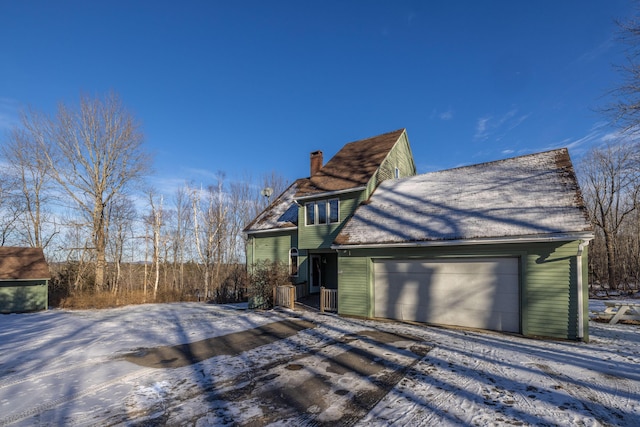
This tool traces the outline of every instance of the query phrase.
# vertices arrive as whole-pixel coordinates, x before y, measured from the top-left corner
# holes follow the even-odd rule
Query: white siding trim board
[[[578,233],[572,234],[565,233],[553,235],[527,236],[477,239],[453,240],[447,240],[408,242],[370,244],[348,244],[332,245],[331,248],[337,250],[360,249],[391,248],[406,248],[417,247],[440,246],[460,246],[479,245],[498,244],[521,243],[537,243],[571,241],[589,240],[593,239],[593,233]]]

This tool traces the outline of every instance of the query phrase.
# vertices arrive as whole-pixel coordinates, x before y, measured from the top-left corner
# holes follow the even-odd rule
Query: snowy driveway
[[[351,319],[305,312],[247,312],[219,306],[194,303],[138,306],[99,311],[62,311],[0,316],[0,425],[113,425],[145,422],[170,425],[313,425],[321,423],[368,425],[633,425],[640,417],[640,327],[631,325],[611,325],[591,323],[591,344],[532,340],[514,336]],[[280,321],[307,321],[316,326],[236,354],[224,354],[181,367],[157,369],[128,362],[124,356],[149,348],[197,342],[262,327]]]

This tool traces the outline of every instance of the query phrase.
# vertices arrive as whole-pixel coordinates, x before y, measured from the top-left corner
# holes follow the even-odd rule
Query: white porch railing
[[[293,309],[295,308],[295,303],[298,299],[309,295],[308,287],[306,283],[305,284],[293,285],[284,285],[275,287],[273,291],[273,296],[274,306],[278,306]],[[327,311],[337,312],[337,289],[327,289],[321,286],[319,295],[320,309],[321,313]]]
[[[320,291],[320,312],[328,311],[332,311],[337,312],[337,289],[327,289],[321,286]]]
[[[307,282],[305,282],[294,285],[296,289],[296,300],[303,298],[309,295],[309,287]]]
[[[296,287],[292,285],[285,285],[281,286],[274,287],[274,306],[279,306],[294,309],[295,305],[296,297]]]

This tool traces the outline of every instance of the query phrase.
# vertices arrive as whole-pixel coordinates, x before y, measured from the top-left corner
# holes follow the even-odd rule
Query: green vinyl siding
[[[395,178],[395,169],[398,168],[401,178],[416,175],[416,169],[409,142],[405,132],[402,135],[389,153],[367,185],[366,199],[372,194],[380,183],[386,180]]]
[[[527,257],[525,273],[526,281],[523,294],[523,335],[554,337],[576,339],[577,335],[578,304],[576,299],[577,295],[577,260],[578,242],[537,244],[535,251],[530,251]]]
[[[373,316],[372,308],[374,302],[372,268],[373,259],[407,259],[465,257],[494,257],[517,256],[520,260],[520,285],[521,325],[522,335],[574,339],[578,338],[577,267],[578,241],[523,244],[504,244],[488,245],[398,248],[344,249],[339,250],[339,313],[369,317]],[[583,253],[583,315],[588,325],[588,297],[586,277],[587,254],[585,249]]]
[[[308,276],[308,256],[307,251],[301,250],[298,246],[298,237],[295,229],[283,231],[250,235],[247,244],[247,261],[248,271],[252,272],[252,265],[266,260],[273,261],[278,261],[288,265],[289,261],[289,250],[294,247],[298,249],[298,276],[294,278],[294,282],[298,283],[305,282]]]
[[[0,313],[13,313],[35,311],[47,309],[48,303],[48,280],[26,280],[24,281],[0,281]]]
[[[258,262],[267,260],[274,261],[281,261],[288,264],[289,256],[289,250],[294,247],[297,247],[297,240],[295,230],[282,232],[263,233],[250,236],[247,243],[247,264],[250,265]]]
[[[338,313],[341,315],[364,317],[372,317],[372,302],[370,298],[371,292],[370,264],[369,259],[362,257],[338,257]]]
[[[363,192],[356,192],[339,195],[339,201],[340,223],[326,224],[306,225],[305,219],[305,208],[299,208],[299,224],[305,224],[298,227],[300,248],[305,249],[328,249],[332,245],[335,238],[339,233],[346,220],[350,218],[358,204],[363,200]],[[313,199],[315,200],[324,200],[335,199],[336,196]]]
[[[406,133],[403,133],[401,137],[382,163],[375,174],[374,181],[374,188],[380,183],[385,180],[395,178],[395,169],[399,168],[400,178],[416,175],[416,169],[409,143]]]

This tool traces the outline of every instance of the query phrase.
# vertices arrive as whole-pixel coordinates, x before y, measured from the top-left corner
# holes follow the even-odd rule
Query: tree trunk
[[[614,237],[609,233],[605,231],[604,235],[605,239],[605,243],[607,255],[607,263],[608,279],[609,289],[613,290],[617,290],[615,255]]]
[[[94,228],[94,244],[96,257],[95,280],[95,291],[101,291],[103,288],[105,278],[106,262],[106,237],[105,230],[104,205],[102,200],[96,200],[93,214]]]

